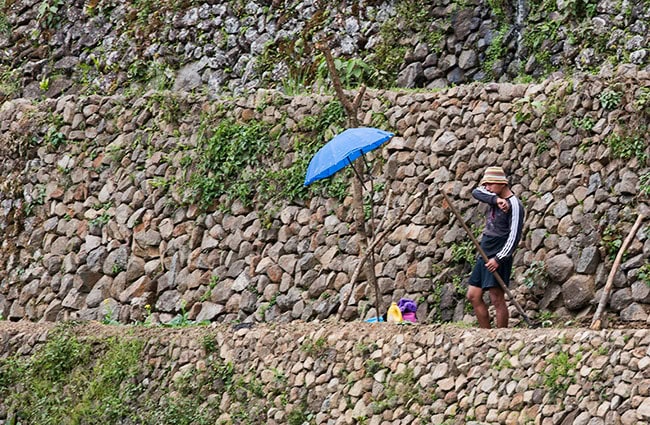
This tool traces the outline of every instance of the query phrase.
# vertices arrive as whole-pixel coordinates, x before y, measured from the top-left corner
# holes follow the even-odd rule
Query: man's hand
[[[495,258],[491,258],[485,265],[487,269],[491,272],[495,272],[498,269],[499,265]]]
[[[510,207],[509,202],[505,199],[501,198],[497,198],[497,205],[503,212],[507,213]]]

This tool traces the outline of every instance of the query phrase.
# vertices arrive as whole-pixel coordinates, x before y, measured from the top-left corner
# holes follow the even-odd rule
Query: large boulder
[[[595,290],[594,277],[585,275],[573,275],[562,287],[562,293],[565,307],[570,310],[578,310],[587,305],[594,299]]]
[[[546,270],[550,279],[554,282],[560,283],[564,283],[569,277],[573,273],[574,267],[573,262],[569,256],[565,254],[560,254],[550,258],[546,262]]]

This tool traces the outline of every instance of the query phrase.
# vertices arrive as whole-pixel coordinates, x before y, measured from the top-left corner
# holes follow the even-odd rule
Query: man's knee
[[[480,288],[476,287],[470,285],[468,289],[466,297],[472,304],[482,301],[482,291]]]

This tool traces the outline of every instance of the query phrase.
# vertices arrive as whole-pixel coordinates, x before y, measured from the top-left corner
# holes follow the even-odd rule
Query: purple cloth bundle
[[[416,314],[417,308],[417,304],[412,300],[403,298],[398,301],[397,305],[402,313],[403,320],[413,322],[413,323],[417,322]]]

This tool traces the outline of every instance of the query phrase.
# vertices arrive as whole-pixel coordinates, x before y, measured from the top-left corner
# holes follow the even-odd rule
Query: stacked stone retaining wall
[[[294,322],[280,325],[259,324],[251,327],[219,325],[173,329],[138,327],[109,327],[96,324],[75,325],[66,335],[78,344],[93,344],[95,359],[77,368],[89,368],[105,353],[107,341],[141,340],[143,344],[137,366],[127,384],[136,385],[121,412],[137,412],[144,418],[145,410],[154,406],[162,412],[172,399],[185,408],[184,415],[217,424],[285,424],[289,423],[398,425],[405,424],[650,424],[650,334],[648,330],[523,329],[493,330],[466,329],[450,326],[403,325],[323,322],[313,323]],[[61,337],[51,327],[0,322],[0,372],[10,364],[37,358],[48,342]],[[26,393],[0,399],[0,423],[14,423],[15,415],[28,410]],[[87,389],[78,389],[71,380],[66,388],[80,400]],[[3,380],[0,392],[13,389]],[[133,423],[126,417],[114,423]],[[155,401],[146,407],[145,400]]]
[[[0,277],[0,315],[11,320],[113,319],[126,323],[142,321],[146,313],[165,323],[181,315],[200,321],[281,321],[323,319],[336,314],[353,285],[349,282],[362,250],[352,217],[351,196],[341,200],[314,195],[302,201],[285,200],[249,206],[223,197],[207,211],[196,204],[184,204],[183,183],[189,176],[188,158],[196,162],[204,112],[221,111],[220,120],[268,122],[279,139],[276,167],[286,167],[298,160],[293,149],[300,137],[312,137],[299,124],[319,115],[333,99],[327,96],[291,97],[262,90],[254,96],[228,101],[154,93],[143,98],[67,96],[35,103],[21,99],[4,103],[0,112],[3,156],[0,227],[2,234]],[[360,109],[363,126],[377,123],[397,134],[387,145],[368,155],[379,190],[375,196],[376,226],[382,216],[392,217],[419,192],[426,191],[379,247],[375,267],[380,289],[382,310],[402,297],[415,299],[420,322],[472,320],[465,307],[462,283],[471,264],[457,254],[461,248],[474,252],[462,227],[445,206],[439,191],[446,190],[471,226],[481,227],[483,214],[470,194],[487,166],[500,164],[511,177],[511,186],[527,208],[524,236],[515,257],[513,292],[530,315],[581,315],[594,310],[619,245],[639,213],[646,212],[648,183],[647,110],[640,108],[649,73],[624,65],[616,73],[553,79],[535,85],[475,84],[434,92],[369,91]],[[650,246],[646,223],[638,230],[614,279],[609,311],[626,321],[647,322],[650,289],[644,276]],[[362,275],[343,314],[346,319],[373,316],[374,296]],[[617,104],[605,104],[600,94],[609,91],[619,97]]]
[[[344,83],[356,84],[359,80],[383,87],[440,88],[477,81],[512,81],[518,78],[539,78],[559,69],[567,73],[597,69],[610,63],[632,63],[644,68],[648,63],[648,11],[644,2],[586,2],[542,3],[521,1],[512,4],[477,1],[414,2],[407,0],[385,2],[195,1],[172,1],[133,3],[113,0],[89,4],[81,0],[45,3],[37,0],[7,0],[0,5],[0,99],[54,97],[64,94],[114,94],[149,88],[205,92],[214,97],[227,93],[250,93],[260,88],[279,89],[289,93],[323,81],[323,56],[314,46],[327,38],[335,58],[340,59]]]

